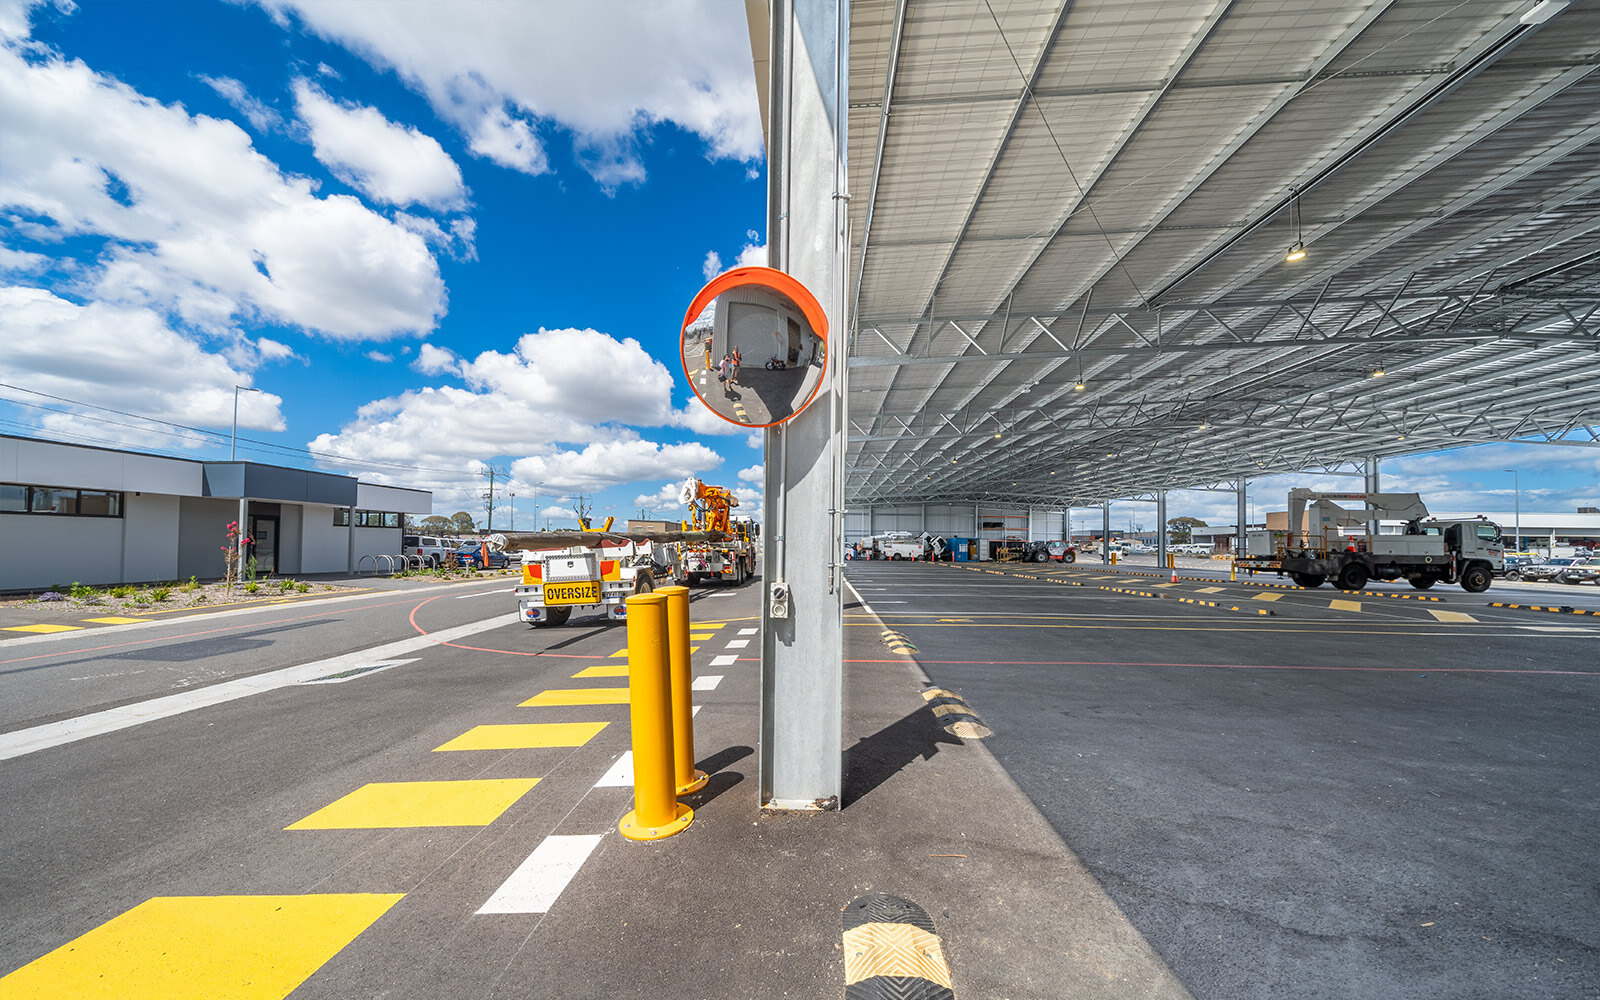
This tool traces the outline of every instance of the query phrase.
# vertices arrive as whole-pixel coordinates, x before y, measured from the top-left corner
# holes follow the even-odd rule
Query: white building
[[[97,585],[216,578],[223,576],[227,524],[237,520],[246,525],[259,572],[287,575],[356,571],[364,556],[400,553],[403,514],[431,514],[431,492],[369,484],[345,476],[246,462],[208,462],[0,435],[0,591],[35,590],[78,582]]]
[[[1519,526],[1521,543],[1516,548],[1547,551],[1553,548],[1570,547],[1575,545],[1590,546],[1600,543],[1600,510],[1586,507],[1572,513],[1497,511],[1442,512],[1435,515],[1443,519],[1464,519],[1481,515],[1500,525],[1504,536],[1510,542],[1515,542]]]

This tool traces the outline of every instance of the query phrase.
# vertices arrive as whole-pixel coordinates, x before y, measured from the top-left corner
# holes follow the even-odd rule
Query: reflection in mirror
[[[826,343],[812,328],[800,306],[787,295],[760,283],[741,283],[720,293],[704,311],[687,323],[682,332],[683,366],[698,397],[717,414],[744,427],[760,427],[782,422],[802,410],[818,391],[826,360]]]

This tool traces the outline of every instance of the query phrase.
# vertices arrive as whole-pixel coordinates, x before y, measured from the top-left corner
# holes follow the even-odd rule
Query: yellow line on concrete
[[[627,664],[612,665],[608,664],[588,667],[572,675],[574,679],[595,678],[604,678],[625,677],[629,676],[629,668]]]
[[[1279,594],[1257,594],[1252,596],[1251,600],[1270,602],[1274,602],[1279,600],[1285,595]]]
[[[1201,593],[1212,594],[1223,592],[1226,589],[1222,587],[1207,587],[1203,588],[1197,588],[1197,592]]]
[[[1467,613],[1431,609],[1426,609],[1428,613],[1441,622],[1450,623],[1474,623],[1479,620]]]
[[[147,618],[123,617],[114,617],[106,617],[83,619],[81,621],[100,624],[127,624],[140,623],[151,620]]]
[[[1362,602],[1339,599],[1333,599],[1329,601],[1329,608],[1333,610],[1360,612],[1362,609]]]
[[[39,624],[35,625],[13,626],[0,628],[0,630],[34,633],[56,633],[77,630],[83,630],[81,626],[46,624]]]

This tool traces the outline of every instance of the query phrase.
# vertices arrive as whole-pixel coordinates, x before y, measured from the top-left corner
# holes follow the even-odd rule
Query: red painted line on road
[[[517,651],[471,646],[449,642],[444,642],[436,644],[471,651],[477,651],[534,657],[594,659],[603,660],[609,657],[592,654],[581,654]],[[413,609],[408,617],[408,621],[419,634],[426,636],[431,634],[415,622],[416,613],[425,605],[446,595],[438,595],[422,602]]]
[[[0,660],[0,665],[5,665],[35,660],[165,642],[192,637],[257,628],[268,625],[310,620],[329,616],[328,611],[320,614],[252,622],[244,624],[158,637],[55,652],[4,660]],[[336,609],[340,611],[350,610],[361,611],[407,603],[406,599],[348,609]]]
[[[1528,674],[1555,675],[1600,676],[1600,671],[1455,667],[1339,666],[1286,665],[1282,664],[1234,664],[1124,661],[1057,661],[937,660],[918,657],[920,664],[1005,666],[1062,665],[1153,667],[1188,667],[1222,669],[1376,672]],[[844,663],[873,664],[904,663],[903,659],[845,659]]]

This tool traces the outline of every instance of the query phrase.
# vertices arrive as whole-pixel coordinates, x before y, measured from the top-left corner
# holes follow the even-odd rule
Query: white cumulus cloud
[[[291,12],[313,32],[344,45],[378,67],[392,69],[429,99],[440,116],[456,124],[477,154],[514,169],[542,174],[549,166],[540,132],[547,124],[570,131],[578,161],[605,187],[643,179],[635,140],[656,123],[669,122],[701,137],[714,157],[757,160],[763,149],[748,31],[741,7],[711,0],[654,0],[648,3],[602,0],[580,3],[507,3],[485,0],[385,5],[379,17],[367,3],[314,3],[307,0],[257,0],[280,18]]]
[[[235,385],[251,386],[249,370],[233,365],[224,356],[204,350],[150,310],[97,303],[78,305],[39,288],[0,286],[0,380],[66,399],[86,400],[102,406],[191,426],[227,428],[231,424]],[[30,407],[45,429],[123,444],[197,447],[203,442],[157,425],[8,390],[6,398],[72,412],[49,412]],[[264,392],[239,394],[239,427],[277,431],[285,429],[280,396]],[[256,345],[261,357],[271,357],[275,343],[264,339]]]
[[[260,153],[237,125],[161,103],[40,45],[0,47],[0,207],[37,221],[28,230],[36,238],[98,237],[98,265],[82,276],[83,292],[115,304],[153,308],[200,329],[221,333],[245,319],[277,322],[336,339],[376,339],[429,332],[445,309],[445,288],[425,240],[346,196],[318,197],[310,180],[287,175]]]
[[[436,140],[417,129],[392,122],[375,108],[335,101],[303,79],[293,85],[300,116],[309,129],[315,157],[339,177],[374,200],[397,206],[421,205],[441,211],[453,211],[465,208],[467,196],[459,167]]]
[[[764,467],[760,465],[753,465],[741,470],[738,474],[738,478],[741,482],[750,483],[761,483],[764,477]]]
[[[699,442],[665,445],[640,439],[625,439],[588,445],[580,451],[570,450],[519,459],[512,466],[512,473],[520,481],[537,483],[551,489],[596,491],[617,485],[658,478],[664,475],[699,473],[715,468],[724,460],[713,451]]]

